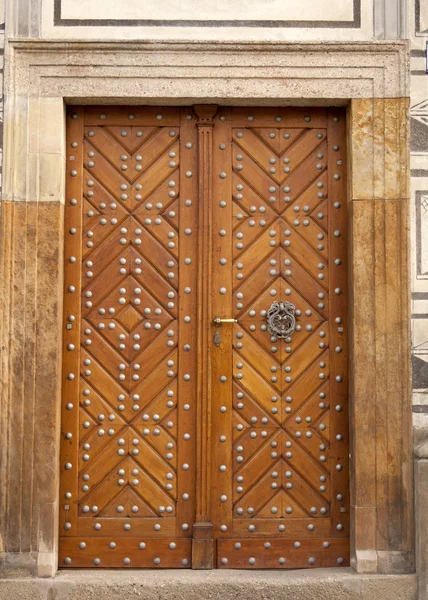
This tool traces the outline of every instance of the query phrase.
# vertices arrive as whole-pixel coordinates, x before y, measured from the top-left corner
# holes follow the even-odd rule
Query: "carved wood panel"
[[[293,568],[349,565],[346,199],[345,117],[342,109],[227,109],[201,104],[193,109],[96,107],[70,109],[67,119],[67,172],[61,476],[60,566],[96,567]],[[213,316],[236,320],[215,326]]]
[[[347,389],[347,327],[345,118],[343,110],[259,109],[220,110],[214,129],[213,270],[213,311],[220,318],[234,318],[236,322],[214,326],[213,374],[213,533],[218,540],[218,568],[293,568],[349,565],[348,422]],[[295,315],[295,331],[282,338],[282,323],[286,324],[286,309]],[[277,317],[273,325],[277,327],[269,332],[268,312],[272,305]]]
[[[172,108],[105,108],[70,109],[67,119],[67,183],[65,245],[64,361],[61,448],[61,479],[60,566],[83,567],[188,567],[191,563],[191,536],[195,513],[195,448],[196,266],[197,223],[196,130],[189,111]]]

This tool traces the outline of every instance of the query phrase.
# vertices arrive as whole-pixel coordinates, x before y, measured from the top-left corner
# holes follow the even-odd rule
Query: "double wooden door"
[[[341,109],[231,108],[202,105],[191,107],[70,107],[67,118],[67,183],[65,217],[65,274],[60,509],[60,567],[255,568],[293,568],[349,565],[346,200],[345,114]]]

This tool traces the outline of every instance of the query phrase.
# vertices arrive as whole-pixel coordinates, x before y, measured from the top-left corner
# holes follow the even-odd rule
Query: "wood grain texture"
[[[301,111],[262,109],[225,109],[219,112],[214,132],[213,267],[213,314],[237,319],[237,323],[217,327],[222,342],[213,349],[213,511],[214,534],[218,541],[218,568],[297,568],[317,566],[341,566],[349,564],[349,529],[347,352],[346,157],[344,143],[345,126],[344,111]],[[284,340],[267,332],[266,312],[274,301],[294,303],[298,322],[294,333]]]
[[[349,565],[348,407],[347,398],[346,162],[342,110],[230,109],[202,104],[191,109],[160,108],[140,109],[69,109],[68,130],[61,479],[60,565],[75,567],[294,568]],[[294,303],[297,320],[295,333],[284,339],[267,332],[266,312],[274,301]],[[236,318],[236,322],[213,326],[213,317]]]
[[[171,108],[146,111],[141,118],[126,109],[114,109],[113,114],[91,109],[70,109],[68,119],[67,190],[66,219],[61,480],[60,565],[75,567],[97,566],[102,567],[142,566],[187,567],[191,561],[191,527],[195,519],[196,311],[197,266],[193,260],[197,245],[197,221],[196,134],[189,110]]]
[[[193,527],[194,544],[192,550],[192,568],[197,569],[212,569],[214,562],[214,544],[211,519],[211,353],[210,322],[212,317],[211,298],[212,272],[212,249],[211,245],[212,231],[212,205],[213,191],[212,186],[213,118],[217,109],[217,105],[194,105],[197,120],[198,138],[198,172],[199,234],[197,259],[198,265],[198,301],[197,316],[198,328],[197,351],[198,358],[197,379],[197,428],[196,432],[197,442],[196,497],[196,520]]]

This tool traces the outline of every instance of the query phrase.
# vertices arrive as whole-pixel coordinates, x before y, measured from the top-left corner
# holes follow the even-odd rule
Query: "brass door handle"
[[[237,320],[233,318],[227,318],[223,319],[217,316],[213,319],[213,324],[217,326],[221,325],[223,323],[233,323],[237,322]]]

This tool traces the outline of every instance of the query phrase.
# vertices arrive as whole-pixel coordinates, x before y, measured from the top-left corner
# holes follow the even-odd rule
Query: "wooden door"
[[[217,548],[217,566],[227,568],[295,568],[349,565],[349,512],[348,479],[346,212],[345,119],[343,110],[257,109],[220,109],[214,128],[213,269],[213,315],[237,320],[213,328],[212,374],[213,470],[212,514]],[[295,330],[289,334],[289,324],[295,318]],[[272,306],[273,322],[267,319]]]
[[[70,108],[67,118],[67,184],[65,214],[65,277],[60,505],[60,567],[253,568],[291,568],[349,565],[346,235],[346,172],[344,111],[320,109],[230,109],[201,104],[192,108],[108,107]],[[213,318],[236,320],[214,325]]]
[[[196,160],[195,129],[187,111],[174,108],[103,108],[70,109],[67,119],[67,183],[65,241],[64,361],[61,448],[61,473],[60,566],[83,567],[185,567],[190,565],[192,525],[195,519],[195,464],[196,266],[194,258],[197,241]]]

